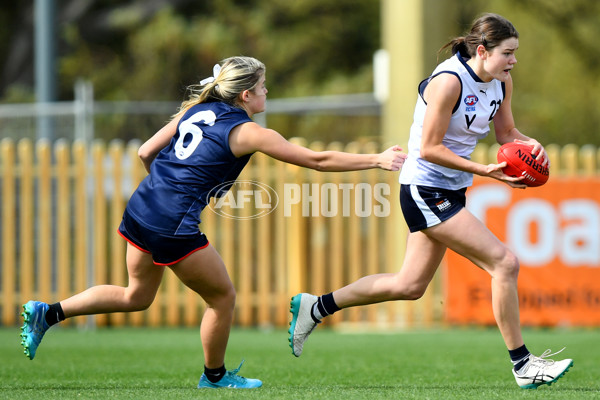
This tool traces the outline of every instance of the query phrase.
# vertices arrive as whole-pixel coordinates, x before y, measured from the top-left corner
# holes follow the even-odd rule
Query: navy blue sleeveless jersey
[[[251,154],[237,158],[232,154],[228,140],[231,130],[238,125],[251,121],[245,111],[220,102],[198,104],[192,107],[185,113],[178,124],[177,131],[167,147],[161,150],[151,165],[150,173],[141,183],[128,202],[126,211],[142,225],[158,233],[175,236],[196,234],[199,230],[200,214],[214,194],[212,190],[223,183],[234,181],[250,159]]]

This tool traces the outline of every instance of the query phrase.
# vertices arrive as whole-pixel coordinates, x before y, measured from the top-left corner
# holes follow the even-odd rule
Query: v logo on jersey
[[[467,128],[468,130],[474,121],[476,117],[476,114],[473,115],[471,119],[469,119],[469,115],[466,115],[465,113],[465,118],[467,126]]]

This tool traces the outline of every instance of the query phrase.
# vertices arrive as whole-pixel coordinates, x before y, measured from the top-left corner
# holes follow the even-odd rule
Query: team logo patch
[[[471,107],[475,106],[478,101],[479,100],[477,96],[473,94],[469,94],[471,95],[467,95],[464,99],[464,102],[467,106]]]
[[[452,206],[449,200],[446,199],[442,201],[439,201],[436,205],[440,212],[442,212]]]

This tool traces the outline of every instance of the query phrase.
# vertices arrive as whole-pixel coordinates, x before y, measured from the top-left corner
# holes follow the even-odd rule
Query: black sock
[[[207,368],[205,365],[204,369],[204,373],[207,378],[210,382],[215,383],[222,379],[225,375],[226,373],[226,369],[224,365],[220,367],[213,369]]]
[[[319,297],[317,302],[317,306],[322,316],[326,316],[331,315],[340,309],[335,302],[333,297],[333,293],[329,293]]]
[[[48,325],[51,326],[65,319],[65,316],[61,306],[59,302],[52,304],[49,305],[49,308],[45,316],[45,320]]]
[[[527,362],[529,358],[530,353],[524,344],[523,346],[513,350],[509,350],[509,354],[515,370],[516,371],[520,370]]]

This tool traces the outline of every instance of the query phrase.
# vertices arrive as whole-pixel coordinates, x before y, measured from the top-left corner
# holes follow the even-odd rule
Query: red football
[[[549,175],[549,169],[545,166],[535,160],[535,156],[531,153],[533,146],[515,142],[511,142],[503,145],[499,148],[497,155],[498,163],[506,162],[507,166],[503,168],[503,172],[507,175],[515,177],[526,176],[521,182],[531,187],[540,186],[547,182]]]

